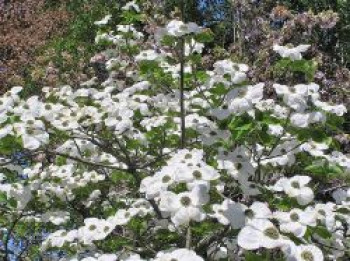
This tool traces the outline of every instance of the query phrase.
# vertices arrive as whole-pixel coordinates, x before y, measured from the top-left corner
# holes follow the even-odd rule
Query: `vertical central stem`
[[[180,49],[181,47],[180,53],[181,51],[180,58],[180,96],[181,124],[181,148],[184,148],[185,146],[185,142],[186,138],[185,131],[186,130],[185,125],[185,117],[184,90],[184,42],[185,42],[184,38],[181,38]]]
[[[184,58],[185,41],[184,37],[181,37],[180,42],[180,93],[180,98],[181,128],[181,142],[180,147],[183,148],[185,147],[186,139],[185,130],[186,132],[185,122],[185,118],[184,89],[184,73],[185,59]],[[185,21],[185,4],[184,0],[181,0],[180,4],[181,6],[180,11],[181,9],[181,17],[184,23]]]

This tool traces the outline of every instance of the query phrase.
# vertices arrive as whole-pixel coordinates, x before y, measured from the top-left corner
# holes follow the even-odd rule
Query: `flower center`
[[[291,184],[291,186],[294,188],[298,188],[296,189],[300,188],[300,186],[299,182],[295,181],[294,180]]]
[[[191,199],[187,196],[183,196],[185,197],[182,197],[180,201],[183,206],[189,206],[191,203]]]
[[[89,231],[90,229],[91,231],[96,229],[97,228],[96,225],[90,225],[89,227]]]
[[[110,229],[109,226],[105,226],[104,228],[104,232],[107,233],[109,230]]]
[[[281,150],[281,154],[286,154],[287,152],[285,148],[282,148]]]
[[[289,88],[291,93],[296,93],[296,88],[295,87],[291,87]]]
[[[212,130],[209,134],[212,136],[218,135],[217,134],[217,132],[213,131]]]
[[[319,214],[325,216],[326,214],[327,213],[323,210],[321,208],[318,212]]]
[[[299,215],[297,213],[293,213],[290,215],[290,219],[295,222],[299,220]]]
[[[245,209],[245,216],[252,219],[253,217],[254,219],[254,213],[251,209],[247,209],[246,211]]]
[[[201,179],[202,177],[202,173],[200,171],[196,170],[192,173],[192,174],[195,179]]]
[[[243,98],[246,94],[247,93],[246,89],[242,88],[240,88],[239,90],[238,88],[237,96]]]
[[[303,251],[301,254],[302,261],[303,260],[308,261],[312,261],[314,260],[314,256],[313,256],[312,252],[308,251]]]
[[[164,183],[168,183],[171,179],[170,176],[166,175],[162,178],[162,182]]]
[[[273,227],[269,227],[271,228],[267,228],[264,232],[264,235],[272,239],[277,240],[279,237],[279,233],[277,229]]]
[[[237,170],[241,170],[243,166],[242,163],[235,163],[235,167]]]
[[[184,155],[186,156],[183,158],[187,159],[191,159],[192,157],[192,155],[188,153]]]

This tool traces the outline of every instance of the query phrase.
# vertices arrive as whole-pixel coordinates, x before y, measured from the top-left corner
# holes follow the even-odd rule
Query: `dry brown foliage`
[[[22,85],[24,77],[28,76],[28,66],[33,65],[36,50],[44,45],[54,36],[63,34],[65,30],[65,26],[69,20],[69,15],[63,7],[55,9],[45,9],[45,0],[0,0],[0,92],[2,92],[12,85]]]

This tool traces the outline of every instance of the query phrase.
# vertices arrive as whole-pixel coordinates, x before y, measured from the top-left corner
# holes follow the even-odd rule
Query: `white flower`
[[[214,63],[214,73],[212,79],[212,85],[213,85],[218,82],[223,83],[228,87],[232,84],[237,84],[241,83],[246,80],[246,72],[247,72],[249,68],[247,65],[243,64],[238,64],[226,59],[227,60],[221,60]],[[229,76],[229,80],[228,78],[224,76]]]
[[[326,102],[321,101],[317,100],[315,101],[314,102],[315,106],[322,109],[323,110],[334,114],[338,116],[342,116],[347,112],[347,108],[342,104],[338,104],[332,105]]]
[[[315,226],[316,224],[316,216],[314,212],[315,211],[304,211],[300,209],[293,209],[289,212],[282,212],[276,211],[273,215],[280,223],[280,230],[287,233],[292,233],[296,236],[298,237],[302,237],[304,236],[307,229],[307,226]]]
[[[148,177],[144,178],[141,183],[140,188],[140,192],[146,194],[146,198],[148,199],[152,199],[159,196],[160,193],[167,190],[168,186],[174,182],[174,176],[164,172],[159,172],[154,175],[156,176]]]
[[[212,207],[215,213],[210,216],[217,218],[219,222],[220,223],[226,225],[230,224],[231,225],[233,229],[237,229],[242,228],[245,224],[245,211],[247,208],[246,206],[240,203],[233,202],[233,201],[229,199],[225,199],[220,205],[215,203]]]
[[[132,10],[132,8],[135,12],[139,13],[140,12],[140,8],[139,7],[136,3],[135,1],[131,1],[129,2],[124,6],[120,9],[125,10]]]
[[[273,124],[271,124],[268,126],[268,130],[267,132],[271,135],[275,136],[279,136],[283,134],[284,129],[281,125],[275,124],[277,125]]]
[[[26,119],[25,123],[15,123],[14,125],[14,129],[17,134],[22,136],[23,146],[25,148],[30,150],[34,150],[38,148],[43,144],[47,144],[49,140],[49,135],[45,130],[45,126],[43,122],[39,120],[35,120],[28,117],[28,119]]]
[[[135,61],[145,61],[143,60],[149,61],[160,60],[166,55],[163,53],[159,53],[152,49],[148,49],[150,50],[141,51],[136,57],[135,55]]]
[[[50,234],[42,244],[42,248],[47,248],[48,246],[55,247],[62,247],[66,241],[67,231],[62,229],[63,230],[58,230]]]
[[[197,33],[200,31],[200,27],[196,24],[192,22],[186,24],[181,21],[177,20],[172,20],[167,24],[166,29],[168,34],[173,36],[177,36],[177,37],[192,33]]]
[[[96,254],[96,257],[87,257],[80,260],[83,261],[115,261],[117,260],[117,256],[114,254],[105,254],[99,255],[101,254]]]
[[[102,219],[92,218],[86,218],[84,221],[84,226],[79,228],[78,231],[78,238],[86,244],[91,244],[93,240],[94,241],[97,240],[102,240],[114,229],[115,225],[108,221]]]
[[[177,194],[167,191],[160,194],[159,209],[166,213],[170,213],[172,222],[177,226],[184,225],[188,225],[191,220],[197,221],[198,222],[203,220],[206,216],[201,207],[203,205],[207,203],[209,199],[208,192],[206,186],[198,185],[193,188],[191,192],[184,192]]]
[[[289,251],[288,249],[288,254],[287,261],[311,261],[309,260],[316,261],[323,261],[324,257],[322,251],[317,247],[313,245],[302,245],[296,246],[295,244],[291,244]]]
[[[107,220],[108,222],[114,226],[127,224],[130,220],[132,218],[136,215],[137,215],[138,210],[134,208],[130,208],[132,209],[119,209],[114,216],[109,217]]]
[[[274,166],[286,166],[284,165],[290,166],[294,164],[295,162],[295,155],[298,151],[299,153],[298,143],[294,140],[290,140],[292,141],[286,141],[280,144],[274,148],[270,155],[265,158],[263,156],[261,163],[262,165],[270,164]]]
[[[309,141],[309,142],[302,144],[300,147],[301,150],[304,151],[308,152],[311,155],[317,157],[322,156],[324,155],[324,151],[328,149],[329,148],[327,144],[323,143],[318,143],[313,141]]]
[[[283,247],[289,243],[289,241],[282,237],[277,228],[270,221],[262,219],[256,219],[258,220],[253,220],[239,232],[238,237],[238,245],[244,249],[249,250],[254,250],[262,247],[270,249]]]
[[[314,198],[314,194],[311,188],[305,186],[310,182],[311,178],[307,176],[301,176],[297,175],[289,179],[287,178],[282,178],[278,181],[276,183],[273,187],[272,189],[276,191],[283,191],[290,197],[296,198],[297,202],[301,205],[306,205],[310,203]]]
[[[332,196],[335,200],[337,204],[342,205],[346,205],[350,206],[350,188],[347,189],[339,188],[332,193]]]
[[[308,127],[310,122],[309,121],[309,114],[305,113],[293,113],[290,118],[291,124],[297,127],[304,128]]]
[[[335,221],[337,205],[331,202],[327,202],[329,203],[323,204],[319,203],[314,206],[310,206],[305,209],[307,211],[313,211],[316,217],[321,223],[322,224],[326,226],[326,227],[329,231],[333,231],[335,226],[336,220]]]
[[[0,192],[3,192],[7,194],[7,198],[14,198],[17,202],[17,209],[21,210],[25,208],[28,203],[32,198],[32,196],[31,189],[29,185],[25,186],[19,183],[14,183],[10,184],[0,184]]]
[[[14,86],[14,88],[13,86],[9,92],[12,96],[15,96],[16,95],[22,91],[23,87],[19,86]]]
[[[302,58],[302,57],[301,53],[305,52],[309,49],[310,45],[300,45],[296,47],[292,48],[290,48],[287,46],[281,46],[276,44],[276,45],[273,46],[273,50],[279,54],[284,58],[289,58],[292,60],[301,60]]]
[[[94,24],[99,26],[101,25],[105,25],[109,22],[112,17],[112,15],[106,15],[103,19],[99,21],[95,21]]]
[[[125,259],[122,259],[122,261],[143,261],[145,260],[141,258],[140,255],[136,254],[134,254]]]
[[[249,152],[243,147],[237,147],[233,152],[219,151],[219,155],[217,157],[218,167],[216,168],[220,169],[224,169],[227,170],[229,174],[237,180],[246,180],[255,173],[255,169],[250,161],[250,159]]]
[[[186,149],[184,149],[177,151],[177,152],[172,158],[168,160],[168,165],[171,165],[175,163],[182,163],[188,166],[194,166],[203,162],[202,160],[204,155],[204,154],[203,150],[195,149],[190,150]]]
[[[228,107],[231,112],[235,114],[241,114],[245,112],[247,112],[253,108],[253,104],[254,104],[262,100],[263,96],[264,85],[263,83],[259,83],[259,84],[236,88],[231,91],[227,94],[227,99]]]
[[[201,31],[201,27],[200,27],[196,24],[192,22],[188,23],[185,23],[181,21],[177,20],[172,20],[167,24],[165,28],[162,28],[158,29],[155,35],[156,40],[159,41],[164,37],[162,36],[168,35],[178,37],[193,33],[197,34]]]
[[[196,42],[194,39],[191,39],[191,41],[188,45],[188,43],[185,44],[185,49],[184,54],[185,52],[185,56],[189,56],[191,54],[196,52],[200,54],[200,52],[201,54],[204,47],[204,44]]]
[[[204,261],[204,259],[197,255],[194,251],[186,249],[177,249],[170,252],[159,252],[154,260],[155,261],[175,261],[173,260],[182,261]]]
[[[42,214],[42,220],[45,222],[50,222],[56,225],[58,225],[63,224],[69,220],[70,216],[68,212],[62,211],[48,211],[50,212],[46,212],[43,216]]]
[[[272,213],[267,204],[262,202],[256,201],[249,207],[249,208],[245,210],[246,221],[249,223],[250,222],[254,222],[254,220],[261,219],[267,219],[271,217],[272,215]]]

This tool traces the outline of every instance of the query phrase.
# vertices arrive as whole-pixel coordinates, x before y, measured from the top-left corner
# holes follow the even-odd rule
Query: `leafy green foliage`
[[[274,66],[274,70],[277,75],[284,75],[288,72],[297,73],[303,73],[306,77],[306,78],[309,82],[313,81],[317,68],[317,64],[315,61],[302,59],[300,60],[296,60],[294,61],[288,58],[286,58],[279,60]]]

